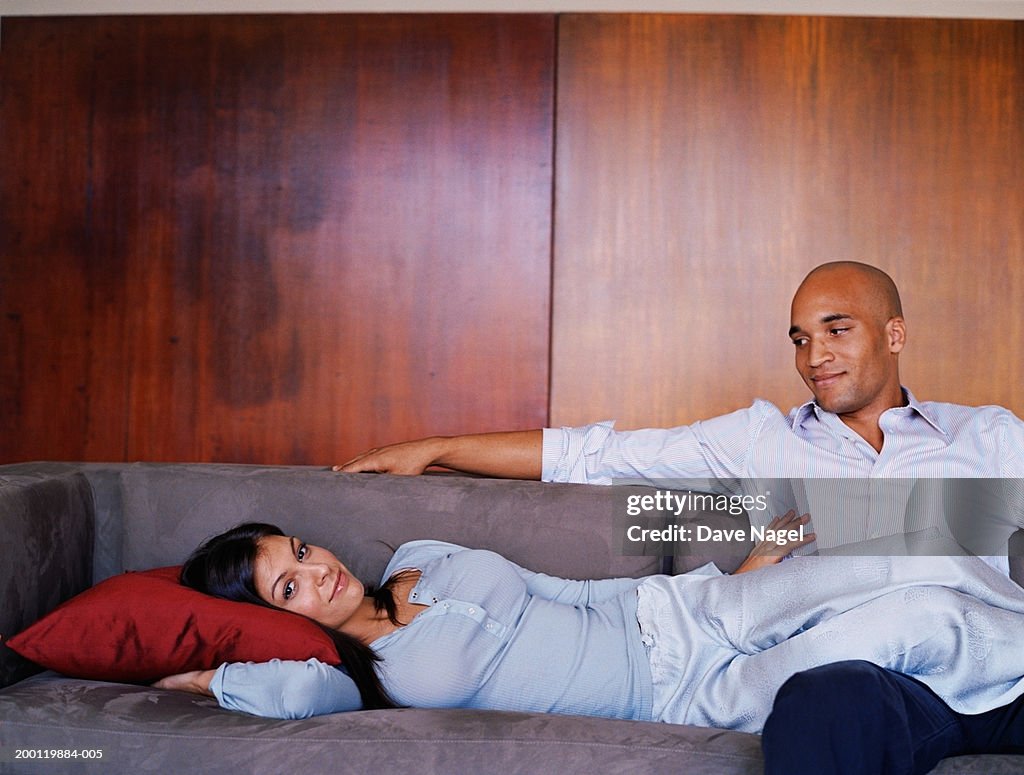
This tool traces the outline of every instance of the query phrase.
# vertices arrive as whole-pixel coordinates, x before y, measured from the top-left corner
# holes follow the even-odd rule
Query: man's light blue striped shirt
[[[836,416],[809,402],[784,415],[774,404],[758,399],[749,408],[677,428],[615,432],[611,420],[577,428],[544,429],[542,478],[547,481],[607,484],[629,481],[660,485],[666,480],[685,479],[689,486],[710,492],[763,491],[774,480],[839,481],[849,490],[853,479],[870,479],[855,519],[848,511],[840,519],[813,511],[814,498],[809,505],[820,549],[907,531],[905,503],[916,480],[1000,478],[1006,480],[1002,519],[1010,531],[1024,525],[1024,495],[1019,484],[1024,478],[1024,423],[1009,410],[995,406],[973,407],[934,402],[920,402],[904,388],[907,405],[886,410],[878,420],[885,440],[880,453]],[[900,507],[878,508],[878,502],[896,499]],[[808,503],[797,498],[799,508],[808,508]]]

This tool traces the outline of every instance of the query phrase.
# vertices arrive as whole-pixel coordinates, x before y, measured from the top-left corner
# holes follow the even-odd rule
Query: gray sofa
[[[639,575],[685,569],[707,557],[622,556],[620,531],[613,527],[618,495],[610,488],[504,481],[445,475],[410,478],[369,475],[338,475],[322,469],[201,464],[110,464],[25,463],[0,467],[0,533],[2,537],[0,633],[8,638],[87,586],[121,572],[177,564],[204,538],[244,520],[270,521],[334,550],[363,580],[377,580],[391,552],[387,545],[427,537],[495,550],[532,569],[575,578]],[[656,723],[495,711],[401,709],[340,714],[293,721],[263,719],[220,709],[213,700],[144,686],[74,679],[41,670],[0,644],[0,773],[96,772],[280,773],[292,769],[328,773],[536,773],[549,772],[757,774],[763,770],[758,737],[744,733]],[[986,756],[945,760],[936,773],[1024,773],[1024,757]],[[102,759],[16,759],[20,751],[102,750]],[[715,560],[726,567],[737,560],[731,552]]]

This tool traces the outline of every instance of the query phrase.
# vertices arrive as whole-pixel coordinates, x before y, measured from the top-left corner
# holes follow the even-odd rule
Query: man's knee
[[[879,684],[879,668],[866,662],[850,661],[821,666],[792,675],[778,690],[771,713],[766,721],[762,737],[766,775],[849,775],[870,772],[906,772],[896,767],[886,771],[887,755],[876,743],[884,731],[884,722],[877,718],[876,705],[882,694]]]
[[[962,750],[964,743],[958,716],[924,685],[910,678],[862,661],[848,661],[821,666],[794,675],[779,689],[772,712],[766,722],[762,747],[771,773],[861,773],[865,772],[922,773],[930,771],[941,758]]]
[[[858,707],[871,707],[878,701],[880,693],[885,690],[880,681],[880,668],[869,663],[857,660],[822,665],[793,675],[781,686],[776,696],[768,723],[798,723],[822,729],[840,722],[844,727],[849,724],[851,703],[857,703]]]

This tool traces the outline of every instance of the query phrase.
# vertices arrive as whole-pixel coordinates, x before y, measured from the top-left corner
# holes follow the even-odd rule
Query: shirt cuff
[[[209,689],[222,707],[228,707],[225,703],[224,680],[225,669],[229,664],[225,662],[217,668],[210,682]]]
[[[591,476],[588,472],[585,458],[589,454],[599,451],[614,427],[614,421],[608,420],[580,427],[545,428],[543,432],[541,481],[554,482],[591,483],[611,483],[607,477],[601,478]]]

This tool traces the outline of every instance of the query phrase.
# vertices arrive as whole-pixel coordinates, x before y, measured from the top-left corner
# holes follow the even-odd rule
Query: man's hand
[[[333,471],[348,473],[370,472],[403,475],[418,475],[423,473],[425,469],[434,463],[443,451],[443,439],[435,436],[423,439],[398,443],[366,451],[344,463],[333,467]]]
[[[207,696],[214,696],[209,687],[216,670],[210,670],[198,670],[169,676],[159,680],[151,685],[155,688],[185,691]]]
[[[815,541],[815,533],[805,533],[802,540],[786,541],[782,544],[773,540],[764,540],[757,544],[744,561],[734,572],[734,574],[752,571],[778,563],[795,549]],[[808,524],[810,519],[809,514],[804,514],[798,517],[792,509],[785,514],[775,518],[768,524],[768,529],[775,531],[787,531],[797,529],[801,526]]]

